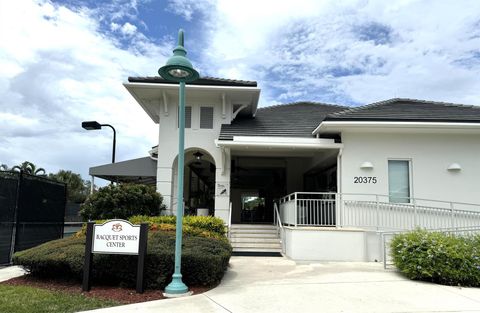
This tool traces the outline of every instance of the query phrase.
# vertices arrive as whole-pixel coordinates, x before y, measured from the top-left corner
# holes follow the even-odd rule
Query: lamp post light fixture
[[[169,58],[166,64],[157,71],[165,80],[179,83],[179,135],[178,158],[178,177],[176,227],[175,260],[174,271],[171,282],[165,289],[165,295],[171,297],[189,295],[188,288],[182,281],[181,266],[182,232],[183,209],[184,161],[184,144],[185,122],[185,83],[193,81],[199,78],[199,73],[194,69],[192,64],[186,56],[187,52],[184,47],[184,32],[181,28],[178,33],[178,41],[177,45],[173,51],[173,56]]]
[[[108,127],[110,127],[113,131],[113,140],[112,159],[112,163],[115,163],[115,159],[116,141],[116,131],[114,127],[112,125],[108,124],[101,124],[96,121],[85,121],[83,122],[82,123],[82,128],[86,129],[87,130],[98,130],[102,128],[103,126]]]

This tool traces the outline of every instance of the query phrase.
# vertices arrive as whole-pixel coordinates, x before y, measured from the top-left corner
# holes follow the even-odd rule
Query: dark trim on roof
[[[351,108],[341,111],[332,113],[327,115],[324,121],[388,121],[392,122],[396,121],[401,122],[449,122],[480,123],[480,106],[468,105],[404,98],[394,98],[387,100],[373,103],[368,105]]]
[[[246,87],[257,87],[257,81],[252,81],[236,80],[219,78],[211,77],[202,77],[197,80],[186,84],[191,85],[216,86]],[[179,84],[175,82],[168,81],[159,76],[155,76],[153,77],[128,77],[128,81],[131,83],[147,83],[170,84]]]

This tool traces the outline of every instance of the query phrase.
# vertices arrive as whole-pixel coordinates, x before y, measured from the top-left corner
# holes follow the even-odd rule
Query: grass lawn
[[[29,313],[34,312],[39,313],[56,312],[54,313],[72,312],[119,305],[119,303],[111,300],[104,300],[61,292],[48,290],[26,286],[11,286],[2,284],[0,287],[0,312],[17,313]]]

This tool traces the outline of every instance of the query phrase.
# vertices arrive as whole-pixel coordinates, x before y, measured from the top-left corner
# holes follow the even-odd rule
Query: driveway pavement
[[[90,311],[88,312],[108,313],[153,312],[186,313],[232,312],[237,313],[267,312],[278,313],[286,312],[293,313],[320,312],[324,313],[335,312],[388,312],[480,312],[480,288],[465,288],[445,286],[407,280],[393,270],[385,271],[380,263],[329,263],[295,262],[284,258],[264,257],[231,257],[231,265],[222,282],[218,287],[205,293],[188,297],[155,301]]]

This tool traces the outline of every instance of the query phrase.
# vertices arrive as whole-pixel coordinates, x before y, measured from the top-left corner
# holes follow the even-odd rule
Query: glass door
[[[263,223],[266,221],[266,217],[265,198],[258,195],[258,193],[246,193],[241,196],[242,209],[241,216],[241,223]]]

